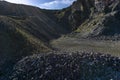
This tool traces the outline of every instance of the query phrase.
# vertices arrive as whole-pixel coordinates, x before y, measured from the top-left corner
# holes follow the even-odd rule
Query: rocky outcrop
[[[96,17],[86,20],[77,30],[77,32],[80,32],[80,35],[84,37],[89,36],[89,37],[98,36],[104,36],[102,35],[106,36],[110,36],[119,35],[120,33],[120,22],[119,17],[117,17],[120,12],[119,11],[115,11],[110,13],[103,15],[105,14],[101,14],[97,15],[95,14]]]
[[[60,22],[67,26],[73,31],[74,30],[83,22],[89,17],[91,10],[91,9],[94,5],[93,2],[94,4],[93,0],[78,0],[74,2],[71,6],[60,11],[56,12],[56,16],[58,17],[59,22]]]
[[[57,16],[59,22],[64,25],[68,26],[68,30],[69,29],[73,30],[71,31],[75,30],[83,23],[88,19],[90,19],[90,18],[95,16],[96,13],[96,16],[100,16],[97,14],[100,13],[106,14],[105,15],[110,13],[114,11],[118,11],[120,9],[120,5],[118,4],[120,4],[119,0],[78,0],[74,2],[71,6],[60,11],[58,11],[54,14]]]
[[[119,0],[109,0],[113,2],[110,2],[103,5],[105,5],[104,9],[100,11],[101,8],[102,7],[99,7],[100,9],[96,9],[99,8],[95,6],[95,7],[91,13],[88,19],[85,20],[79,27],[76,31],[77,32],[83,37],[87,37],[90,36],[88,37],[99,36],[104,36],[102,35],[106,36],[110,36],[119,35],[120,33],[119,34],[120,30],[120,18],[119,20],[120,15],[119,17],[120,11],[120,4]]]
[[[120,64],[120,59],[116,57],[113,57],[109,55],[106,55],[98,53],[81,53],[75,52],[77,53],[72,53],[70,56],[69,53],[61,52],[63,53],[56,53],[58,54],[51,53],[47,55],[35,55],[27,57],[18,62],[14,67],[12,75],[10,76],[11,80],[46,80],[50,79],[51,80],[119,80],[120,76],[120,68],[119,70]]]

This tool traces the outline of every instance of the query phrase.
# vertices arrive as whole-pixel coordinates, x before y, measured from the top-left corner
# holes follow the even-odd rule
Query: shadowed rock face
[[[115,80],[119,80],[120,76],[120,68],[119,70],[120,64],[120,59],[119,59],[115,57],[109,56],[111,55],[106,55],[98,53],[74,53],[70,55],[67,55],[70,53],[66,53],[62,52],[64,53],[53,54],[49,54],[45,56],[37,55],[30,56],[23,59],[17,63],[14,67],[14,69],[11,78],[13,80],[15,79],[20,80],[27,80],[25,79],[32,80],[49,80],[47,79],[54,80],[98,80],[96,79],[104,80],[108,80],[112,79]]]
[[[71,6],[60,11],[57,11],[55,15],[57,16],[59,22],[63,24],[64,25],[68,26],[72,31],[78,29],[79,29],[79,25],[81,28],[81,25],[84,26],[82,25],[85,21],[87,24],[85,25],[89,25],[90,21],[93,21],[94,20],[97,22],[95,19],[99,19],[98,20],[102,21],[101,20],[100,16],[101,17],[103,17],[98,14],[104,14],[103,18],[104,17],[107,16],[105,15],[111,13],[115,11],[119,11],[120,9],[120,4],[119,0],[100,0],[101,3],[102,1],[102,7],[101,4],[97,4],[97,6],[95,0],[78,0],[74,2]],[[86,22],[88,20],[89,18],[89,22]],[[93,19],[90,18],[96,18],[94,19]],[[118,19],[117,22],[119,22]],[[105,24],[103,23],[102,23],[103,25]],[[91,30],[95,31],[93,29]],[[99,35],[97,34],[95,34],[95,35]],[[118,14],[120,13],[115,13]],[[94,17],[96,16],[97,18]],[[110,23],[105,23],[108,24]],[[92,25],[95,26],[97,25]],[[85,31],[84,33],[86,34]],[[82,29],[84,29],[83,27]],[[93,35],[94,33],[93,31]]]
[[[88,37],[89,35],[89,37],[94,36],[102,36],[100,35],[105,36],[113,36],[117,34],[118,36],[120,33],[119,34],[120,30],[120,18],[119,20],[120,15],[119,17],[120,11],[120,4],[119,0],[112,0],[108,1],[106,0],[106,2],[104,3],[107,3],[103,5],[105,5],[104,10],[103,8],[101,12],[100,10],[102,8],[100,6],[98,7],[95,6],[91,7],[91,11],[89,17],[90,18],[88,18],[81,24],[77,30],[78,33],[80,33],[80,35],[84,37]],[[99,9],[96,8],[100,8],[100,9]],[[97,5],[99,5],[98,3]]]
[[[56,21],[56,17],[51,13],[55,11],[52,11],[42,10],[36,7],[35,7],[24,5],[15,4],[9,3],[5,1],[0,1],[0,73],[3,73],[5,76],[13,64],[23,57],[24,56],[25,56],[41,52],[47,52],[51,50],[50,47],[48,47],[49,40],[59,37],[62,34],[69,32],[64,26],[62,26]]]
[[[60,11],[56,12],[56,16],[58,17],[59,22],[63,23],[67,23],[64,25],[68,25],[72,31],[73,30],[74,30],[83,22],[89,17],[91,10],[90,12],[90,7],[91,9],[94,5],[94,1],[92,0],[78,0],[74,2],[71,6]]]

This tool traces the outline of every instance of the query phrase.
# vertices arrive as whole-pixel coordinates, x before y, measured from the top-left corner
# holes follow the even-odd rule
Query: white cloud
[[[51,2],[47,2],[47,0],[45,3],[37,4],[36,4],[31,1],[35,1],[33,0],[6,0],[6,1],[14,3],[23,4],[27,4],[37,6],[44,9],[60,9],[68,6],[72,4],[73,2],[74,1],[76,0],[52,0]],[[37,2],[39,3],[39,1]],[[38,0],[36,0],[36,1],[37,1]]]
[[[65,7],[66,7],[72,4],[75,0],[55,0],[53,1],[44,3],[39,5],[40,8],[49,9],[59,9]]]
[[[29,1],[30,0],[6,0],[6,1],[14,3],[23,4],[30,4]]]

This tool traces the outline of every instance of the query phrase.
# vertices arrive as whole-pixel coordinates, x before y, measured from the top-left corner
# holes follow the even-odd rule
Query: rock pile
[[[10,77],[11,80],[119,80],[120,78],[120,59],[116,57],[113,57],[107,54],[95,53],[84,53],[77,52],[69,54],[67,54],[63,52],[62,54],[58,54],[54,53],[46,55],[35,55],[27,57],[18,62],[14,67],[12,75]]]

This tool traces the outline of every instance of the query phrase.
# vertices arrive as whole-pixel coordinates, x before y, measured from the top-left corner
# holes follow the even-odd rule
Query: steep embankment
[[[52,13],[52,10],[47,16],[47,13],[44,13],[47,11],[39,9],[40,8],[25,5],[21,5],[9,3],[5,1],[0,1],[0,74],[2,73],[7,74],[3,72],[10,72],[7,70],[9,70],[12,64],[13,64],[20,59],[25,56],[30,55],[34,53],[45,52],[47,52],[51,50],[48,44],[49,40],[59,37],[61,34],[69,32],[63,27],[65,26],[61,26],[56,20],[56,19]]]
[[[107,2],[106,3],[105,5],[104,3],[105,8],[104,6],[103,10],[101,9],[102,7],[99,8],[100,4],[96,4],[99,5],[97,6],[92,7],[91,9],[91,13],[88,19],[79,26],[79,28],[75,31],[79,33],[79,36],[84,36],[82,37],[90,36],[88,37],[99,36],[110,36],[119,35],[120,33],[120,15],[119,17],[120,13],[120,4],[119,0],[113,0],[113,2],[111,2],[111,0]],[[102,11],[97,11],[99,10],[100,10],[100,8],[101,10]],[[107,4],[108,2],[110,4]]]
[[[74,2],[71,6],[60,11],[56,12],[56,16],[57,16],[59,22],[66,24],[64,25],[69,25],[69,26],[71,30],[75,30],[75,32],[77,32],[78,37],[82,36],[83,37],[87,37],[89,36],[90,37],[103,35],[101,36],[114,36],[115,34],[119,35],[120,30],[119,26],[120,28],[120,15],[119,17],[120,13],[120,1],[118,0],[102,0],[99,2],[95,2],[95,0],[78,0]]]
[[[18,22],[19,22],[19,23],[22,27],[23,28],[31,33],[35,36],[40,38],[41,39],[45,40],[49,40],[55,37],[57,37],[62,33],[66,33],[67,31],[62,25],[61,27],[57,21],[55,21],[55,19],[54,15],[52,15],[51,13],[51,17],[48,17],[49,14],[50,16],[49,12],[48,15],[45,13],[44,13],[45,11],[40,9],[36,7],[28,6],[24,5],[20,5],[8,3],[3,1],[4,2],[0,2],[0,9],[1,7],[0,15],[5,16],[12,18]]]
[[[2,56],[3,52],[5,54],[16,53],[16,54],[20,52],[20,53],[25,55],[28,53],[32,53],[32,50],[36,50],[40,52],[47,51],[49,50],[48,45],[49,40],[59,37],[61,34],[69,32],[65,27],[60,25],[56,20],[56,17],[51,13],[55,11],[52,11],[42,10],[36,7],[29,6],[25,5],[21,5],[9,3],[5,1],[0,1],[0,22],[1,40],[2,45],[0,45],[1,49],[0,50]],[[14,44],[14,46],[18,46],[19,47],[15,47],[7,46],[7,42],[9,44]],[[26,45],[29,47],[26,47],[28,52],[27,53],[25,48],[24,50],[24,45]],[[37,46],[38,47],[33,47],[33,46]],[[10,52],[12,51],[13,49],[13,52]],[[47,14],[48,12],[48,16]],[[29,48],[30,46],[30,50]],[[9,51],[10,49],[11,51]],[[24,54],[25,52],[26,54]],[[5,49],[2,49],[3,48]]]
[[[71,6],[60,11],[57,11],[55,15],[57,16],[59,22],[63,23],[64,25],[69,26],[69,27],[72,31],[77,29],[79,25],[80,25],[87,19],[88,19],[91,12],[90,10],[92,9],[90,8],[94,6],[93,2],[94,3],[93,1],[95,0],[78,0],[74,2]]]
[[[34,36],[28,32],[21,28],[19,27],[22,27],[13,20],[9,18],[4,16],[0,16],[0,73],[2,73],[7,74],[3,72],[9,72],[8,69],[12,67],[10,66],[13,65],[13,64],[24,56],[30,55],[30,54],[42,52],[46,52],[50,50],[44,43],[44,42]]]

